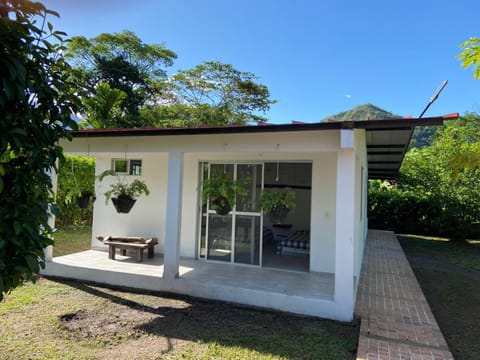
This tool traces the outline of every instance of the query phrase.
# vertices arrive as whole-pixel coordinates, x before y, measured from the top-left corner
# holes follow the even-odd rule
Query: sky
[[[159,43],[178,54],[175,64],[166,71],[170,75],[181,69],[189,69],[205,61],[216,60],[231,64],[238,70],[254,73],[260,82],[268,87],[272,98],[279,101],[265,114],[271,123],[288,123],[292,121],[317,122],[331,115],[368,103],[402,116],[418,116],[442,82],[448,79],[448,84],[438,99],[424,116],[434,116],[452,113],[480,112],[480,80],[473,80],[473,70],[462,68],[457,56],[461,51],[460,44],[472,37],[480,37],[479,15],[480,0],[405,0],[399,1],[379,0],[289,0],[137,0],[40,0],[47,8],[60,12],[60,19],[50,18],[56,30],[64,31],[70,36],[82,35],[90,38],[106,32],[112,33],[131,30],[147,44]]]

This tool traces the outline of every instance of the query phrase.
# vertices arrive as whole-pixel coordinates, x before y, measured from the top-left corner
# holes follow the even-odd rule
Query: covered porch
[[[88,154],[96,158],[96,174],[115,169],[118,158],[131,165],[141,166],[141,170],[123,176],[137,176],[149,184],[151,195],[136,204],[133,212],[127,216],[116,214],[111,205],[100,201],[95,202],[91,251],[51,259],[51,251],[47,253],[47,266],[43,274],[149,290],[169,292],[345,321],[352,321],[358,281],[367,231],[366,196],[367,180],[372,165],[389,162],[389,171],[396,171],[402,161],[384,160],[378,156],[390,156],[389,147],[408,146],[409,135],[418,122],[398,120],[341,123],[182,129],[92,129],[74,132],[74,142],[62,144],[69,154]],[[295,230],[309,230],[310,243],[306,273],[269,268],[266,261],[262,261],[264,214],[254,206],[251,210],[234,206],[229,215],[223,233],[211,242],[215,251],[229,254],[228,259],[219,264],[220,254],[208,254],[208,233],[204,236],[203,216],[215,216],[208,206],[204,212],[200,189],[206,165],[209,173],[214,165],[226,173],[233,167],[233,179],[250,166],[259,168],[252,192],[264,190],[265,186],[293,186],[304,193],[306,199],[298,201],[296,214],[302,221],[292,222]],[[124,257],[109,261],[108,255],[95,239],[95,235],[158,237],[159,243],[155,249],[156,258],[139,265]],[[237,250],[236,243],[242,240],[250,245],[250,266],[237,263],[235,250],[246,252],[244,246]],[[280,163],[290,163],[292,167],[307,164],[306,176],[290,170],[281,175]],[[237,229],[245,218],[254,219],[249,229]],[[101,195],[109,185],[96,182],[96,193]],[[275,176],[268,175],[269,163],[276,166]],[[399,140],[391,135],[393,130],[404,137]],[[441,122],[444,118],[434,118],[432,122]]]
[[[155,291],[162,291],[255,306],[300,314],[330,318],[338,311],[334,298],[335,279],[333,274],[328,273],[300,272],[247,266],[235,264],[227,264],[180,258],[179,278],[172,279],[164,276],[164,260],[162,255],[158,254],[152,259],[146,259],[140,263],[135,261],[135,257],[117,255],[115,260],[108,259],[108,252],[96,250],[90,250],[82,252],[53,258],[42,272],[43,275],[67,278]]]

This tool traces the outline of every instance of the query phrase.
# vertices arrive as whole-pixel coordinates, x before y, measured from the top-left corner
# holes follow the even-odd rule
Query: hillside
[[[390,112],[384,110],[372,104],[365,104],[356,107],[350,110],[333,115],[329,116],[321,121],[341,121],[364,120],[376,120],[380,119],[401,118],[402,116],[394,114]]]
[[[366,120],[373,120],[397,118],[401,118],[402,116],[386,111],[372,104],[364,104],[344,112],[341,112],[331,116],[329,116],[321,121],[343,121]],[[436,126],[418,126],[415,130],[411,140],[410,148],[414,147],[419,148],[430,145],[430,140],[432,136],[436,132],[437,128]]]

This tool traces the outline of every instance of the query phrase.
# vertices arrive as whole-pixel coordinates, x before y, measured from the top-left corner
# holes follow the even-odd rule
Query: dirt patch
[[[147,314],[134,311],[117,306],[113,306],[113,308],[107,311],[82,309],[75,312],[66,314],[59,316],[60,324],[60,328],[69,339],[78,341],[85,340],[92,340],[105,346],[113,346],[126,340],[137,339],[143,335],[143,332],[136,328],[145,321],[149,321],[152,317]]]

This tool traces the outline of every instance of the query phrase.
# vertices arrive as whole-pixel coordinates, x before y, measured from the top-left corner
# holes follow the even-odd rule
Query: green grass
[[[55,242],[54,246],[53,255],[56,256],[60,256],[70,254],[87,250],[89,250],[91,246],[91,226],[87,225],[82,225],[78,226],[72,226],[62,227],[58,228],[54,235]]]
[[[293,316],[284,313],[243,308],[216,301],[206,301],[180,296],[166,296],[156,293],[124,290],[77,282],[40,278],[36,284],[27,283],[10,293],[0,305],[0,359],[94,359],[98,358],[129,359],[133,357],[140,359],[323,359],[352,359],[357,347],[359,328],[358,321],[348,324],[325,320]],[[55,238],[54,257],[90,249],[91,230],[89,226],[59,228]]]
[[[429,256],[439,261],[449,264],[457,265],[467,269],[470,269],[480,271],[480,241],[456,242],[451,242],[446,239],[432,237],[412,235],[402,235],[398,236],[402,243],[403,248],[407,251],[421,255]]]
[[[133,355],[140,359],[333,359],[352,359],[356,350],[359,328],[357,322],[348,324],[325,320],[293,316],[282,313],[236,307],[220,302],[199,300],[181,296],[169,297],[149,292],[132,292],[71,281],[54,281],[42,278],[35,284],[27,284],[16,289],[0,305],[0,359],[57,359],[86,359],[101,358],[130,359]]]
[[[435,317],[446,339],[450,349],[456,359],[477,359],[480,352],[480,343],[475,335],[479,332],[480,316],[479,306],[480,302],[480,241],[471,241],[467,243],[453,243],[442,239],[419,236],[399,236],[400,242],[420,284]]]

